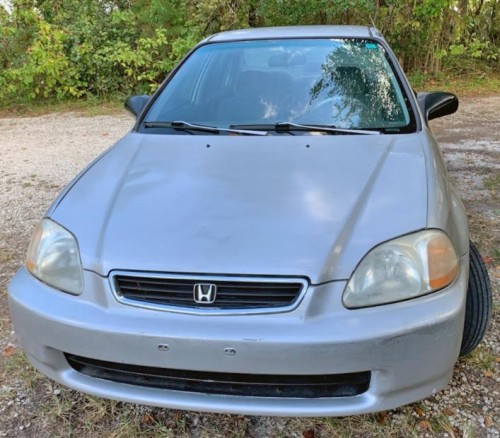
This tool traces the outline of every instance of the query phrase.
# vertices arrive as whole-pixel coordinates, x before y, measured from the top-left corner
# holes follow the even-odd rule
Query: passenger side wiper
[[[381,134],[382,133],[379,131],[342,128],[337,128],[333,126],[300,124],[289,122],[278,122],[280,123],[265,125],[267,124],[241,125],[231,125],[230,128],[245,128],[257,130],[257,129],[268,130],[273,130],[277,132],[287,132],[293,130],[297,130],[311,132],[327,132],[345,134],[375,135]]]
[[[181,130],[195,130],[209,132],[216,134],[220,134],[222,132],[232,133],[244,135],[256,135],[263,136],[267,135],[267,132],[260,131],[256,130],[234,129],[230,128],[222,128],[204,125],[193,124],[188,122],[182,121],[174,121],[168,122],[158,121],[144,122],[143,124],[145,128],[169,128]]]

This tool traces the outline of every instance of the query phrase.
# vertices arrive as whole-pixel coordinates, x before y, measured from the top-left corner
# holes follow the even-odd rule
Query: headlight
[[[66,229],[49,219],[43,219],[36,229],[29,245],[26,262],[26,267],[30,273],[43,282],[59,290],[73,294],[77,294],[81,293],[83,286],[83,274],[77,242],[74,236]]]
[[[440,289],[452,283],[458,274],[458,257],[450,240],[443,232],[435,230],[427,230],[392,240],[375,248],[366,255],[356,269],[348,283],[343,296],[343,303],[348,308],[355,308],[366,307],[405,300],[423,295]]]

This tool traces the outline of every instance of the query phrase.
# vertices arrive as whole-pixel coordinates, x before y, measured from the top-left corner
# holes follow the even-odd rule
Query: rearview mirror
[[[126,109],[138,118],[151,96],[145,95],[136,95],[130,97],[126,99],[125,104],[125,109]]]
[[[437,118],[452,114],[456,112],[460,102],[455,94],[444,92],[421,92],[417,94],[417,101],[422,112],[428,121]]]

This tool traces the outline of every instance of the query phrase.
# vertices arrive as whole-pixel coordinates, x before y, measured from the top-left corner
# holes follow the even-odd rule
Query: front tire
[[[487,270],[484,262],[477,248],[474,243],[470,242],[470,260],[469,279],[466,303],[465,318],[463,336],[461,345],[460,356],[466,355],[474,350],[484,337],[488,328],[492,312],[492,293],[491,286]]]

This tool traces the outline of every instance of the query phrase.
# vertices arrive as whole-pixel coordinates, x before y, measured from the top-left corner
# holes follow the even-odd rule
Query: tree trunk
[[[459,9],[462,20],[463,19],[467,16],[468,9],[468,5],[469,1],[467,0],[460,0]]]

